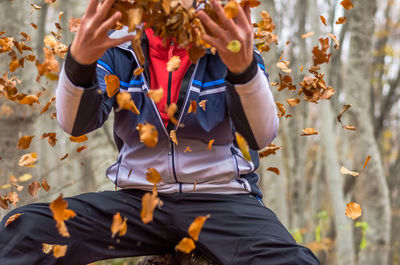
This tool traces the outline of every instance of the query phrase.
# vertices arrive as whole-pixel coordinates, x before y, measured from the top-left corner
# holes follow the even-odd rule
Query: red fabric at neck
[[[171,103],[177,103],[178,99],[182,80],[191,63],[186,49],[177,47],[172,41],[166,41],[165,46],[163,43],[161,38],[154,35],[154,32],[150,27],[144,31],[149,41],[149,57],[150,65],[149,63],[150,79],[150,89],[156,89],[163,88],[164,92],[164,95],[160,102],[156,104],[165,125],[167,127],[169,120],[165,110],[167,102],[168,90],[168,82],[169,74],[167,70],[167,63],[172,56],[179,56],[181,60],[180,68],[172,73],[171,94]]]

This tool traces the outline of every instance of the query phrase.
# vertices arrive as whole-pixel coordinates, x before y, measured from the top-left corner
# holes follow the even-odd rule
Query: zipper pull
[[[168,53],[168,59],[171,59],[173,55],[174,43],[171,39],[170,41],[170,47]]]

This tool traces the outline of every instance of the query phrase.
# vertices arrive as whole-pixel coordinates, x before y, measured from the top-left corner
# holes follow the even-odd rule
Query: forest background
[[[332,86],[336,93],[328,100],[319,100],[318,104],[306,101],[295,91],[286,88],[279,91],[279,84],[271,87],[276,101],[284,104],[278,109],[281,116],[278,136],[273,143],[281,147],[275,154],[262,158],[258,172],[266,206],[272,209],[298,242],[311,248],[323,264],[370,265],[400,264],[400,26],[400,1],[396,0],[353,0],[354,8],[347,10],[336,0],[263,0],[260,6],[253,9],[253,20],[258,21],[262,10],[268,11],[275,22],[279,45],[270,45],[271,51],[262,53],[271,84],[280,82],[279,75],[287,75],[279,62],[288,61],[293,85],[298,85],[308,73],[308,69],[313,65],[313,47],[319,46],[319,38],[329,38],[331,58],[329,62],[321,66],[326,84]],[[117,152],[112,136],[112,113],[103,128],[89,134],[85,150],[76,151],[82,144],[70,142],[68,135],[60,129],[53,115],[55,111],[54,101],[47,112],[39,114],[48,101],[55,96],[56,76],[49,75],[36,81],[38,71],[34,63],[26,59],[23,66],[10,73],[10,56],[4,52],[0,57],[0,74],[8,72],[8,79],[15,75],[21,81],[17,89],[27,94],[40,94],[40,104],[24,105],[12,102],[0,96],[0,195],[5,196],[17,187],[9,184],[10,176],[15,176],[24,188],[19,194],[17,205],[10,204],[9,209],[33,202],[51,201],[61,193],[66,197],[88,192],[115,188],[104,175],[105,169],[116,160]],[[25,40],[41,63],[44,59],[44,40],[46,36],[60,37],[61,42],[68,46],[74,36],[68,29],[69,19],[81,17],[89,1],[75,0],[60,0],[50,4],[35,0],[2,0],[0,4],[0,31],[6,31],[0,38],[7,36],[19,41]],[[18,167],[19,158],[30,152],[39,154],[36,168]],[[351,201],[361,205],[362,215],[354,221],[345,215],[346,205]],[[44,177],[52,188],[47,192],[41,188],[34,197],[28,191],[33,180],[41,183]],[[27,135],[35,136],[28,150],[17,150],[18,139]],[[53,147],[41,136],[46,133],[55,133],[56,143]],[[301,136],[303,128],[315,128],[318,134]],[[285,99],[301,98],[299,105],[292,106]],[[349,103],[350,107],[338,120],[339,112]],[[330,33],[336,36],[339,49],[334,49],[335,43]],[[0,219],[10,210],[0,209]],[[346,23],[336,23],[340,17],[346,17]],[[98,264],[121,264],[120,260]],[[56,57],[61,66],[64,59]],[[346,174],[343,167],[352,171]]]

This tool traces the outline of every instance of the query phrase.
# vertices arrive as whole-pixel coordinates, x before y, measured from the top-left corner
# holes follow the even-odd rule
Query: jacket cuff
[[[246,69],[245,71],[239,74],[232,73],[228,68],[227,73],[227,74],[225,78],[227,81],[234,85],[237,84],[244,84],[248,82],[254,78],[257,73],[258,69],[257,61],[254,55],[253,54],[253,59],[251,63]]]
[[[65,71],[68,78],[73,85],[81,87],[86,88],[92,87],[96,82],[96,74],[97,62],[92,64],[88,65],[81,64],[74,59],[71,53],[69,47],[65,62]]]

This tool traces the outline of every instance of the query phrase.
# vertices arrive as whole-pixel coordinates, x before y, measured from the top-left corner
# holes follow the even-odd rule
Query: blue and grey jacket
[[[194,192],[230,194],[239,193],[252,193],[261,197],[262,195],[256,184],[259,178],[254,171],[258,165],[258,156],[256,151],[251,152],[253,161],[247,161],[236,144],[233,133],[237,131],[245,138],[252,150],[258,150],[266,146],[275,138],[279,122],[272,93],[270,89],[262,58],[255,49],[253,63],[243,74],[237,75],[230,72],[218,56],[208,52],[196,64],[191,66],[183,79],[178,104],[178,125],[166,129],[155,103],[145,95],[149,88],[148,57],[146,52],[148,43],[144,35],[142,46],[146,59],[145,70],[140,76],[134,76],[132,71],[138,67],[138,62],[129,42],[108,50],[97,63],[97,67],[79,65],[69,54],[61,71],[56,96],[57,120],[62,129],[71,135],[78,136],[88,133],[102,126],[112,109],[114,109],[114,139],[119,151],[117,159],[106,171],[106,176],[120,188],[136,188],[150,191],[153,185],[146,180],[146,173],[150,167],[154,168],[162,175],[162,181],[157,186],[158,191],[167,193],[180,192]],[[117,75],[120,80],[120,91],[128,91],[141,114],[138,115],[126,110],[119,110],[114,96],[110,98],[107,96],[104,75]],[[154,125],[159,133],[159,142],[154,148],[150,148],[139,141],[139,132],[135,129],[139,123],[149,123]],[[199,107],[196,114],[187,112],[192,99],[198,102],[206,100],[206,111]],[[174,144],[169,137],[169,129],[175,129],[178,145]],[[122,30],[113,32],[110,37],[120,37],[127,31]],[[212,138],[214,142],[210,151],[207,147]],[[82,79],[89,80],[88,84],[80,85]],[[184,152],[188,145],[192,152]]]

